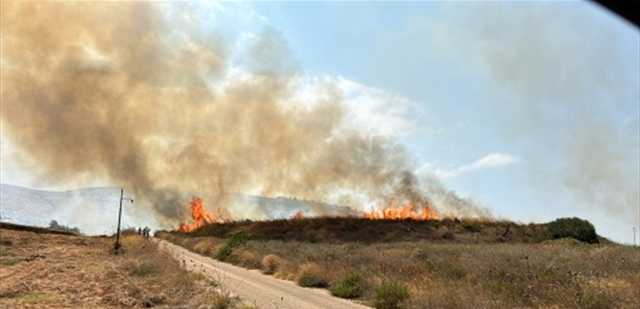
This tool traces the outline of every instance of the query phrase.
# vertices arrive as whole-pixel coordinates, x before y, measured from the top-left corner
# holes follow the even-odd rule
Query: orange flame
[[[368,219],[375,220],[389,219],[394,220],[412,219],[413,220],[433,220],[438,218],[438,214],[436,210],[429,206],[424,206],[419,209],[411,201],[405,201],[404,206],[401,207],[397,206],[395,200],[391,200],[388,206],[383,209],[364,213],[364,217]]]
[[[298,211],[289,219],[294,220],[299,220],[304,219],[304,213],[302,211]]]
[[[201,227],[206,224],[210,224],[223,221],[215,215],[207,211],[204,207],[203,200],[198,197],[193,197],[190,203],[191,213],[193,223],[189,224],[183,223],[180,224],[179,229],[182,232],[190,232]]]

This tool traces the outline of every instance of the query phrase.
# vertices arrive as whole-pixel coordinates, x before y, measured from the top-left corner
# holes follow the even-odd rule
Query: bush
[[[298,285],[305,287],[327,287],[328,285],[326,278],[324,277],[324,273],[320,266],[314,263],[306,263],[301,266],[298,274],[297,281]]]
[[[360,274],[356,273],[349,273],[343,278],[339,280],[336,284],[332,286],[330,290],[332,295],[343,298],[356,298],[361,296],[363,292],[362,282],[362,278]]]
[[[385,281],[376,289],[375,298],[375,308],[380,309],[394,309],[403,308],[404,302],[408,299],[409,295],[407,288],[402,284],[398,282],[394,281]]]
[[[52,220],[49,225],[49,229],[55,230],[58,231],[67,232],[77,234],[81,233],[77,227],[71,227],[59,224],[56,220]]]
[[[205,255],[209,255],[211,253],[214,246],[213,245],[209,240],[202,240],[198,242],[193,246],[193,251],[197,253]]]
[[[468,231],[474,233],[478,233],[482,231],[482,227],[480,223],[479,222],[471,221],[464,221],[462,224],[463,228]]]
[[[245,250],[241,250],[241,251],[233,253],[233,254],[229,259],[233,260],[233,263],[240,266],[250,269],[261,269],[261,261],[257,255],[253,252]]]
[[[276,255],[271,254],[266,256],[262,259],[262,267],[263,273],[268,274],[274,274],[278,269],[281,266],[282,262],[281,258]]]
[[[235,308],[236,302],[237,304],[238,299],[229,295],[225,293],[207,293],[201,301],[203,304],[199,308],[223,309]]]
[[[216,259],[221,261],[225,261],[231,254],[234,249],[242,245],[248,240],[248,236],[245,232],[241,231],[234,234],[228,239],[226,241],[224,245],[220,248],[216,254]]]
[[[547,224],[550,236],[554,239],[569,237],[582,241],[590,243],[598,243],[598,238],[594,226],[589,222],[575,217],[573,218],[560,218]]]

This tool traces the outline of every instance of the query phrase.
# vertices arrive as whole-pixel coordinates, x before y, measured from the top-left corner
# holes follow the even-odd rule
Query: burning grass
[[[263,271],[279,278],[297,281],[310,263],[335,295],[356,300],[380,308],[491,308],[530,307],[589,308],[637,308],[640,304],[640,250],[610,243],[603,239],[596,245],[552,234],[546,224],[517,225],[511,222],[491,222],[449,219],[424,221],[404,220],[368,220],[360,218],[300,218],[293,220],[279,220],[267,222],[234,222],[205,226],[191,233],[161,233],[160,236],[187,248],[205,240],[213,246],[222,246],[235,234],[241,231],[249,238],[231,251],[227,261],[241,266],[241,256],[250,251],[257,260],[263,260]],[[574,220],[562,220],[562,226],[571,234],[573,223],[581,231],[586,225]]]

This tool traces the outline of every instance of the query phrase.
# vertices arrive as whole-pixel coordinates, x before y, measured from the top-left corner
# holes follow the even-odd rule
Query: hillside
[[[60,191],[51,191],[34,189],[6,184],[0,184],[0,221],[5,222],[45,227],[53,220],[63,225],[79,228],[82,233],[93,235],[114,233],[116,226],[117,212],[120,189],[112,187],[81,188],[76,190]],[[308,215],[344,215],[352,213],[348,208],[308,201],[299,200],[281,197],[273,198],[243,194],[232,194],[230,205],[226,205],[232,213],[236,213],[244,218],[262,219],[288,218],[299,210]],[[140,207],[141,211],[137,212],[136,206],[125,203],[123,209],[123,226],[149,226],[153,228],[162,228],[149,213],[147,209]],[[184,192],[184,205],[176,205],[176,207],[187,207],[189,196],[195,193]]]
[[[5,229],[0,226],[0,308],[148,308],[157,306],[167,308],[195,308],[202,306],[209,308],[232,308],[237,301],[219,290],[217,283],[183,270],[178,262],[163,253],[150,241],[136,235],[125,235],[122,239],[124,253],[117,255],[112,255],[113,237],[95,237],[64,235],[57,233],[49,233],[42,229]]]
[[[161,232],[155,235],[200,254],[247,268],[259,269],[278,278],[295,281],[300,286],[328,288],[335,296],[356,299],[360,302],[379,308],[637,308],[640,304],[640,249],[612,243],[598,236],[590,223],[576,218],[560,219],[548,223],[523,225],[504,221],[498,222],[454,219],[423,221],[370,220],[359,218],[307,218],[258,222],[247,221],[207,225],[191,233]],[[592,244],[574,239],[588,236]]]
[[[550,233],[548,224],[522,224],[506,221],[494,221],[471,219],[449,219],[420,221],[410,220],[371,220],[354,217],[317,217],[319,218],[286,219],[263,221],[251,221],[247,220],[206,225],[190,233],[173,232],[185,237],[192,237],[211,236],[225,238],[242,231],[252,240],[271,240],[336,243],[351,242],[362,242],[366,243],[408,241],[428,241],[458,243],[494,243],[503,242],[536,243],[555,238]],[[605,239],[597,236],[598,241],[609,242]]]
[[[53,191],[39,190],[5,184],[0,184],[0,221],[5,222],[35,226],[48,226],[53,219],[63,225],[77,227],[85,234],[103,234],[112,233],[115,229],[118,200],[120,192],[118,188],[103,187],[95,188],[86,188],[64,191]],[[125,224],[132,224],[136,222],[133,215],[129,209],[125,207],[123,216]]]

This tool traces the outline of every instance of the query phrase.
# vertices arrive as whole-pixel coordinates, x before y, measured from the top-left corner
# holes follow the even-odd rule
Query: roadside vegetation
[[[227,294],[217,286],[216,282],[199,275],[183,270],[177,262],[157,249],[153,243],[129,231],[121,238],[123,253],[114,256],[112,252],[114,238],[110,237],[91,237],[55,234],[50,233],[0,229],[0,304],[0,308],[148,308],[152,307],[171,308],[244,308],[238,299]]]
[[[212,225],[190,234],[164,232],[156,235],[198,253],[214,257],[231,243],[236,243],[231,236],[243,233],[241,244],[235,245],[224,261],[244,267],[261,269],[265,274],[297,282],[300,286],[327,287],[333,295],[354,300],[376,308],[509,308],[513,307],[602,308],[638,308],[640,304],[640,249],[612,243],[598,236],[587,221],[574,218],[558,220],[551,224],[521,225],[508,222],[491,222],[456,220],[419,222],[411,221],[374,221],[358,219],[323,218],[319,219],[283,220],[267,222],[246,222]]]

